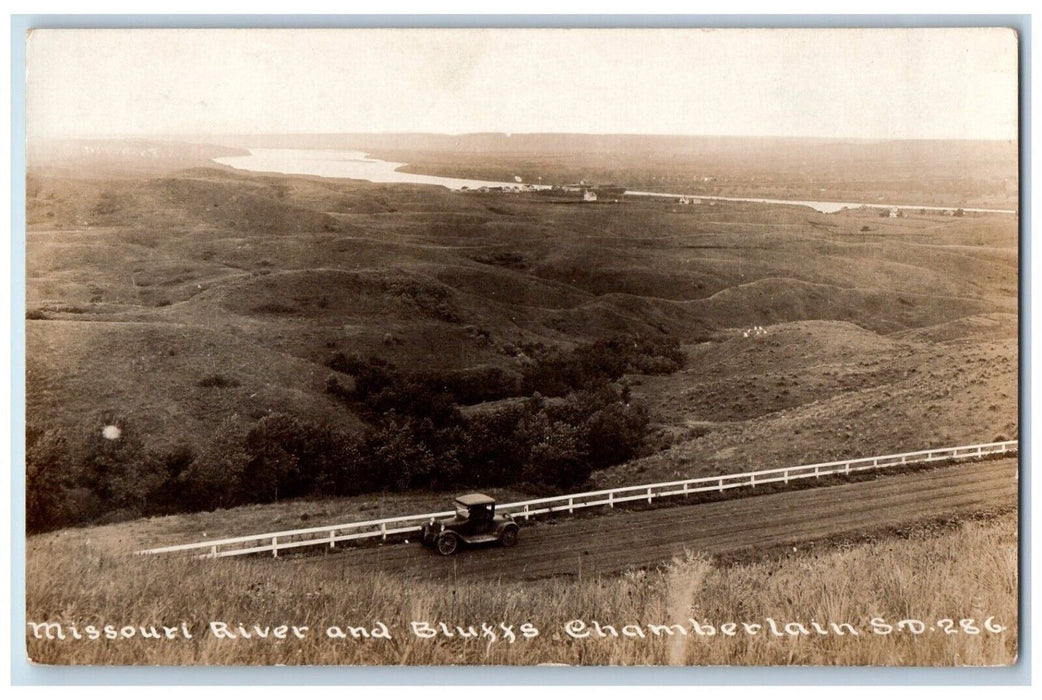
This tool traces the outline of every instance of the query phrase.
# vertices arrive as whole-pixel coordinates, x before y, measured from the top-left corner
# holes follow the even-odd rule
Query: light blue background
[[[11,668],[13,685],[447,685],[527,684],[536,685],[642,684],[647,685],[1025,685],[1030,683],[1030,512],[1026,499],[1031,487],[1031,470],[1021,468],[1021,564],[1020,661],[1014,666],[994,669],[838,668],[706,668],[322,667],[112,667],[49,667],[28,664],[25,659],[24,415],[25,339],[24,275],[25,127],[24,92],[26,31],[33,28],[178,27],[613,27],[960,27],[999,26],[1016,28],[1020,36],[1021,265],[1020,426],[1029,426],[1027,391],[1029,384],[1030,318],[1023,313],[1030,290],[1029,264],[1030,193],[1030,15],[856,15],[541,15],[444,15],[383,16],[313,15],[12,15],[11,20],[12,71],[11,198],[11,332],[12,384],[11,611]],[[1021,428],[1020,465],[1031,464],[1030,433]]]

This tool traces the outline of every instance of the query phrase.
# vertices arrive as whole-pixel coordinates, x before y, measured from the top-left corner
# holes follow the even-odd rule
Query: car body
[[[496,501],[485,494],[474,493],[457,497],[454,502],[456,512],[454,516],[439,520],[433,518],[423,526],[421,539],[424,545],[432,547],[445,556],[456,552],[461,544],[476,544],[498,542],[507,547],[516,545],[520,528],[510,515],[495,515]]]

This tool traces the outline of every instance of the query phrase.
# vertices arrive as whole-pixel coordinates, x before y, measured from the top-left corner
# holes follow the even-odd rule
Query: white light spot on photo
[[[103,428],[102,432],[102,436],[109,440],[114,440],[119,439],[121,435],[121,431],[119,427],[115,425],[108,425]]]

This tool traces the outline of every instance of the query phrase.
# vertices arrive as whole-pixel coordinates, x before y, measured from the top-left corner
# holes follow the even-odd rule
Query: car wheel
[[[458,544],[458,538],[455,534],[447,533],[438,538],[437,543],[437,548],[440,554],[445,555],[451,555],[457,550]]]
[[[519,534],[517,527],[508,527],[502,532],[500,539],[501,544],[505,547],[511,547],[517,544]]]

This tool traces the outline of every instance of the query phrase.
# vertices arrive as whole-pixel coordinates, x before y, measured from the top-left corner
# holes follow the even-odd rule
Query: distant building
[[[889,211],[889,215],[888,213],[889,218],[897,218],[900,214],[899,209],[895,207],[891,207]]]
[[[552,191],[558,194],[567,194],[580,197],[586,201],[604,201],[617,200],[622,197],[625,192],[625,188],[613,184],[601,185],[588,182],[583,179],[578,182],[553,187]]]

